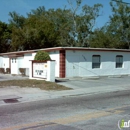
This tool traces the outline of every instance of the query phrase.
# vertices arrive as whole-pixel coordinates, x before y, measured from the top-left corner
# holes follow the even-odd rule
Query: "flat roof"
[[[37,49],[33,50],[19,51],[4,53],[0,53],[0,56],[9,55],[22,55],[28,53],[34,53],[40,50],[47,51],[47,52],[59,50],[72,50],[87,51],[105,51],[109,52],[107,51],[114,52],[130,52],[130,49],[122,49],[108,48],[95,48],[81,47],[54,47],[52,48]]]

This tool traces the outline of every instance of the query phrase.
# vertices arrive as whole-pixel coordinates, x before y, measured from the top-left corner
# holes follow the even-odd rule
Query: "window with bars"
[[[92,58],[92,66],[93,70],[95,68],[100,68],[100,63],[101,65],[100,60],[101,56],[99,55],[93,55]]]
[[[123,56],[121,55],[117,55],[116,58],[116,68],[122,68],[123,64]]]

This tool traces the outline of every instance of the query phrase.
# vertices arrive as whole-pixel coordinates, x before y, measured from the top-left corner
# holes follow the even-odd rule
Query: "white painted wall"
[[[47,61],[47,81],[55,82],[55,61]]]
[[[0,68],[3,68],[3,57],[0,57]]]
[[[130,53],[126,52],[109,52],[91,51],[72,51],[67,50],[66,53],[66,77],[81,76],[98,76],[113,75],[117,75],[130,74]],[[95,55],[100,55],[101,57],[101,66],[100,68],[92,69],[92,56]],[[123,57],[123,68],[115,68],[115,65],[116,55],[122,55]]]
[[[37,53],[30,53],[28,54],[24,54],[24,57],[17,57],[17,64],[18,72],[16,73],[20,74],[19,69],[20,68],[26,68],[26,72],[28,72],[25,74],[29,76],[30,64],[30,60],[34,60],[34,58],[36,54]],[[59,51],[52,51],[54,52],[50,52],[49,54],[51,58],[51,59],[56,61],[55,64],[55,72],[56,72],[55,76],[58,77],[59,77]],[[14,71],[13,69],[12,72]]]
[[[6,68],[9,68],[9,58],[6,56],[4,56],[3,59],[3,67],[5,70],[6,72]]]
[[[24,61],[24,57],[17,57],[18,70],[18,74],[21,74],[19,70],[19,68],[25,68],[23,62],[24,64],[23,59]]]
[[[59,77],[59,73],[60,65],[60,60],[59,62],[60,58],[59,51],[51,51],[53,52],[49,52],[49,54],[51,58],[51,60],[55,60],[55,76],[58,77]]]
[[[19,66],[18,64],[19,68],[26,68],[26,75],[29,76],[30,66],[30,60],[34,60],[32,53],[28,53],[23,55],[25,56],[21,58],[19,56]]]

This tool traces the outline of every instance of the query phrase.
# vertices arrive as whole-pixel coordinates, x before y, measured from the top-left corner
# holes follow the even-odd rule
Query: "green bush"
[[[44,51],[38,51],[36,55],[35,56],[34,60],[40,61],[44,61],[51,60],[51,59],[48,53]]]

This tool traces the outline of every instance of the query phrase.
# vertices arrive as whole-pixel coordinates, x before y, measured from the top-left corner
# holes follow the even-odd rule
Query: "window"
[[[123,56],[121,55],[117,55],[116,58],[116,68],[122,68],[123,64]]]
[[[16,63],[16,57],[14,60],[12,57],[12,63]]]
[[[92,58],[92,68],[100,68],[100,55],[93,55]]]

